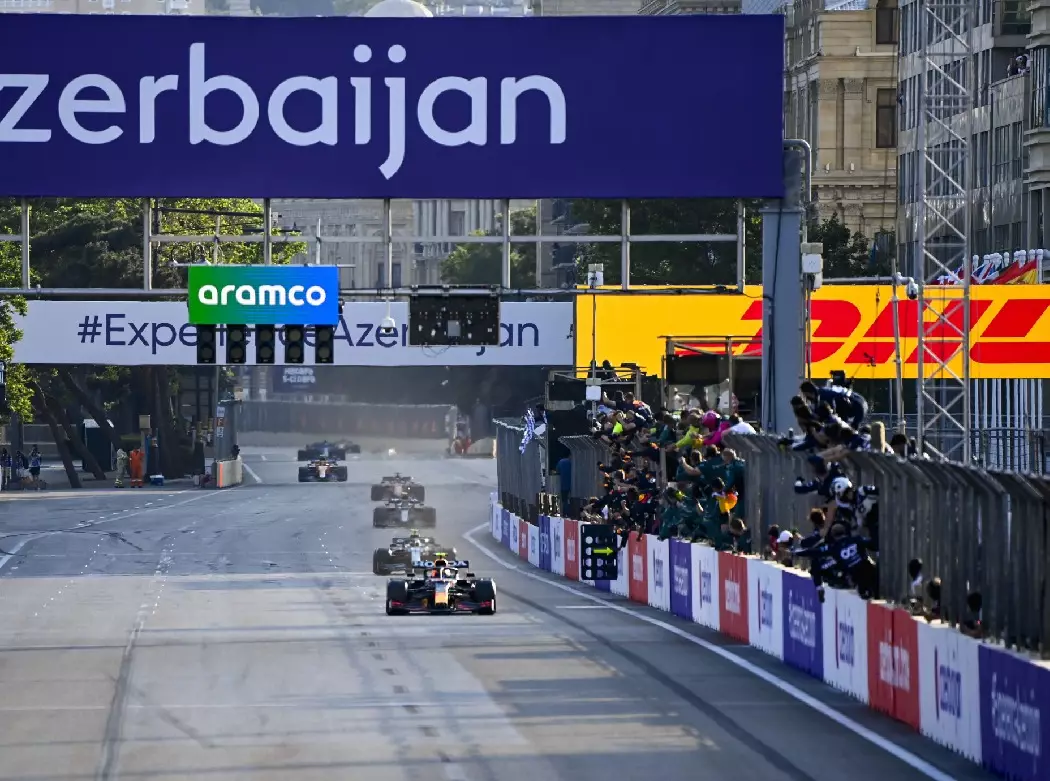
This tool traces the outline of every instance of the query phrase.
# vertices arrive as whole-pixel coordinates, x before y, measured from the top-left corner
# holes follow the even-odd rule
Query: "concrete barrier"
[[[496,457],[496,442],[495,438],[485,438],[472,443],[463,457],[468,458],[484,458],[491,459]]]
[[[241,459],[220,460],[212,461],[212,478],[211,487],[221,489],[236,486],[241,484],[243,480],[243,467]]]

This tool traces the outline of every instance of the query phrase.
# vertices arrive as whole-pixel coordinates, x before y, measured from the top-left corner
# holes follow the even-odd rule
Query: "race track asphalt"
[[[226,492],[156,489],[27,495],[1,503],[0,553],[0,781],[108,781],[124,779],[233,781],[679,781],[903,781],[992,778],[984,772],[805,676],[701,627],[615,598],[604,604],[589,589],[537,572],[492,544],[487,531],[488,499],[494,483],[495,463],[367,454],[351,462],[347,484],[300,485],[293,450],[247,450],[250,484]],[[385,580],[370,574],[371,552],[393,534],[371,528],[370,484],[397,470],[423,483],[438,514],[437,537],[498,581],[501,602],[497,616],[387,618],[384,612]],[[725,648],[900,747],[910,764],[690,639],[695,637]],[[644,620],[660,620],[687,634],[685,638]]]

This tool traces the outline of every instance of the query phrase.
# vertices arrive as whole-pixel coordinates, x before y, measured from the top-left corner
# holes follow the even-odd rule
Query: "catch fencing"
[[[538,518],[539,494],[546,490],[546,472],[544,465],[547,450],[543,446],[542,437],[533,438],[522,451],[520,447],[526,430],[520,419],[503,418],[494,420],[496,430],[497,474],[498,490],[504,505],[523,518]]]
[[[954,625],[970,617],[966,598],[973,590],[981,593],[983,603],[980,617],[988,635],[1012,646],[1050,655],[1050,480],[1048,476],[987,469],[921,459],[903,459],[890,455],[852,452],[840,462],[856,485],[874,484],[879,490],[879,559],[880,597],[902,603],[910,594],[909,560],[921,559],[926,583],[936,577],[942,580],[941,612],[945,620]],[[723,442],[746,461],[745,491],[737,511],[750,527],[757,550],[762,550],[772,525],[809,532],[808,514],[820,501],[814,494],[800,495],[794,492],[794,481],[816,476],[805,455],[780,446],[775,437],[726,435]],[[524,429],[519,422],[499,422],[498,467],[501,505],[524,519],[537,502],[537,494],[545,489],[540,469],[539,442],[530,442],[524,454],[518,452]],[[608,463],[611,453],[603,443],[588,436],[561,437],[572,459],[571,497],[578,501],[604,493],[599,463]]]
[[[292,433],[323,433],[327,436],[375,436],[429,439],[448,439],[450,422],[455,420],[455,407],[448,405],[406,405],[341,402],[314,402],[266,399],[240,401],[239,432]]]
[[[874,484],[879,490],[879,579],[882,598],[901,603],[908,597],[911,583],[907,564],[914,558],[922,559],[924,581],[941,578],[943,619],[954,625],[970,617],[966,602],[969,592],[979,591],[984,602],[981,618],[988,636],[1012,646],[1050,654],[1050,539],[1050,480],[1046,476],[976,468],[959,464],[873,453],[852,452],[840,462],[855,485]],[[807,514],[820,501],[813,495],[797,495],[792,488],[796,479],[815,476],[803,455],[784,450],[775,438],[764,436],[726,436],[724,441],[747,462],[743,514],[756,540],[764,542],[771,524],[808,531]]]

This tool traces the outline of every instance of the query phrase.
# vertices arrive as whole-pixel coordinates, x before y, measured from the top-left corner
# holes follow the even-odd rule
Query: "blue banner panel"
[[[5,161],[0,194],[14,196],[399,198],[680,197],[781,197],[784,22],[778,15],[468,19],[261,18],[16,14],[3,16],[4,44],[0,49],[0,157]]]

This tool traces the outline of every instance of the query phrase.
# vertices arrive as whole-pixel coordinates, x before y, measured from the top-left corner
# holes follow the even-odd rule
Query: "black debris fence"
[[[874,484],[879,490],[879,575],[881,598],[901,602],[910,595],[909,560],[922,559],[924,580],[942,579],[941,609],[944,620],[954,624],[972,617],[967,604],[968,594],[979,591],[983,600],[981,618],[986,634],[1010,646],[1050,655],[1050,479],[1043,475],[985,469],[953,463],[870,453],[851,453],[840,461],[855,485]],[[808,510],[822,501],[814,495],[797,496],[792,489],[797,476],[808,480],[815,475],[803,456],[782,450],[774,438],[763,436],[727,436],[724,441],[746,460],[745,514],[755,538],[765,540],[770,524],[805,529]]]
[[[454,408],[448,405],[394,405],[359,403],[313,403],[301,401],[269,400],[246,400],[241,403],[240,432],[293,433],[305,432],[330,436],[370,436],[407,437],[423,439],[448,439],[449,419]]]
[[[584,435],[561,436],[558,440],[569,449],[572,467],[570,496],[575,506],[570,509],[577,511],[585,500],[593,496],[602,496],[605,492],[603,486],[604,476],[598,466],[600,464],[607,464],[611,461],[612,455],[610,448],[602,441],[592,436]]]
[[[498,491],[501,498],[501,504],[511,512],[524,519],[534,522],[538,516],[539,496],[545,489],[543,462],[545,451],[540,438],[531,439],[522,453],[520,447],[525,431],[521,419],[494,419],[496,434]]]

